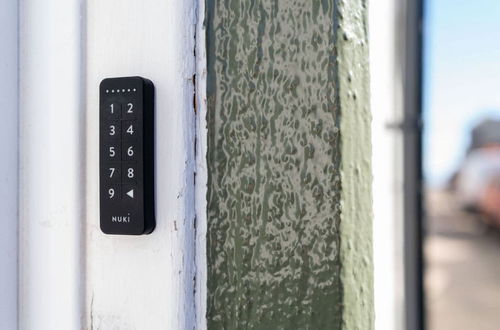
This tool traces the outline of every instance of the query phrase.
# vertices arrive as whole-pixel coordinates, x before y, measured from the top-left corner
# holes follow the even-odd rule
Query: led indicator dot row
[[[134,89],[117,89],[107,90],[104,92],[109,93],[113,93],[117,92],[115,93],[126,92],[136,92],[136,88],[132,88]]]

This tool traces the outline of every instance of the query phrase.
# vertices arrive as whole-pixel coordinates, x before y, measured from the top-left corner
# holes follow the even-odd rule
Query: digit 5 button
[[[108,161],[120,161],[121,157],[121,144],[118,142],[110,142],[108,143],[104,143],[100,153],[101,159]]]

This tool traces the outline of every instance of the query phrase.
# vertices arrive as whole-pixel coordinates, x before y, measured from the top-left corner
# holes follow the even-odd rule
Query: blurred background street
[[[427,237],[425,243],[426,268],[427,322],[430,330],[498,330],[500,326],[500,232],[487,226],[474,215],[467,213],[461,209],[461,205],[450,191],[434,189],[427,192]]]
[[[423,166],[425,191],[424,212],[424,277],[426,320],[427,330],[500,330],[500,95],[498,88],[500,81],[500,45],[497,41],[500,28],[500,2],[493,0],[461,1],[445,0],[427,0],[425,4],[424,63],[424,105]]]

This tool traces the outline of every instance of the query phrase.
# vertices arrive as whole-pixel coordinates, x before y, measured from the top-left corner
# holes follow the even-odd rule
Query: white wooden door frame
[[[157,329],[204,329],[205,298],[206,164],[205,84],[206,72],[202,1],[130,0],[51,0],[43,1],[25,0],[20,3],[20,12],[17,16],[17,1],[1,2],[2,14],[19,18],[19,99],[15,87],[0,92],[10,96],[12,108],[5,123],[15,128],[6,131],[13,162],[1,166],[8,171],[9,187],[0,187],[2,194],[19,187],[19,293],[15,293],[17,254],[0,257],[0,262],[11,270],[0,287],[11,291],[0,302],[11,307],[1,311],[9,315],[7,328],[13,328],[18,314],[21,329],[80,329],[84,328]],[[104,235],[99,228],[98,177],[98,84],[104,77],[140,75],[152,80],[156,88],[156,200],[157,227],[151,235],[136,237]],[[13,76],[17,75],[17,34],[13,40],[6,38],[13,53],[0,60],[12,68]],[[17,33],[17,19],[1,21],[9,33]],[[9,215],[12,232],[16,231],[17,209],[16,205]],[[17,243],[15,234],[0,243],[15,249]],[[17,141],[20,145],[20,183],[17,183]],[[20,103],[19,140],[16,127],[18,98]],[[17,205],[17,196],[8,200]],[[200,34],[195,42],[195,31]],[[13,303],[19,296],[19,304]]]
[[[404,22],[397,5],[400,0],[382,0],[369,2],[370,58],[370,77],[372,120],[372,136],[373,204],[374,278],[375,330],[396,330],[405,328],[404,239],[403,192],[403,136],[400,130],[396,128],[403,118],[402,104],[403,98],[403,79],[398,56],[404,47],[399,42],[397,32],[400,28],[400,22]]]
[[[0,149],[2,154],[0,164],[0,222],[2,226],[0,233],[0,329],[15,329],[17,325],[17,272],[18,220],[18,116],[18,7],[17,0],[2,0],[0,4],[0,37],[2,50],[0,52],[0,112],[2,116],[0,122]]]
[[[89,327],[107,329],[192,329],[196,327],[198,317],[196,301],[200,304],[203,299],[194,299],[201,290],[196,267],[204,258],[195,259],[196,251],[203,251],[201,233],[197,229],[203,226],[202,211],[195,209],[197,200],[203,209],[203,192],[195,192],[195,175],[197,166],[203,174],[204,164],[195,162],[195,149],[202,155],[205,141],[198,135],[201,144],[196,144],[195,85],[196,64],[195,57],[195,35],[197,23],[197,1],[133,0],[87,0],[87,29],[86,55],[87,71],[86,183],[87,191],[86,223],[87,285],[86,307]],[[99,228],[98,185],[98,84],[104,77],[143,75],[154,82],[156,93],[155,141],[156,169],[156,228],[152,234],[140,237],[104,235]],[[198,112],[204,101],[199,96],[196,100]],[[196,183],[205,181],[201,173]],[[200,321],[197,328],[202,329],[204,323]]]
[[[85,167],[84,113],[82,55],[82,3],[78,0],[51,0],[43,1],[27,0],[20,2],[20,167],[20,251],[19,323],[20,329],[78,329],[82,327],[84,269],[83,265],[83,233],[85,197],[84,185]]]
[[[372,124],[373,163],[374,246],[375,330],[421,329],[425,323],[423,301],[421,246],[420,174],[420,114],[420,100],[421,48],[420,50],[422,0],[381,0],[370,2],[370,57]]]

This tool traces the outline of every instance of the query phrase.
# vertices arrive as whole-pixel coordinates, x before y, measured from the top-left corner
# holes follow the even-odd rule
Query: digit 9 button
[[[139,77],[121,77],[119,78],[106,78],[101,82],[99,90],[100,95],[99,108],[99,140],[100,158],[99,162],[100,224],[101,230],[106,234],[138,235],[151,233],[155,226],[154,166],[154,85],[150,80]]]

